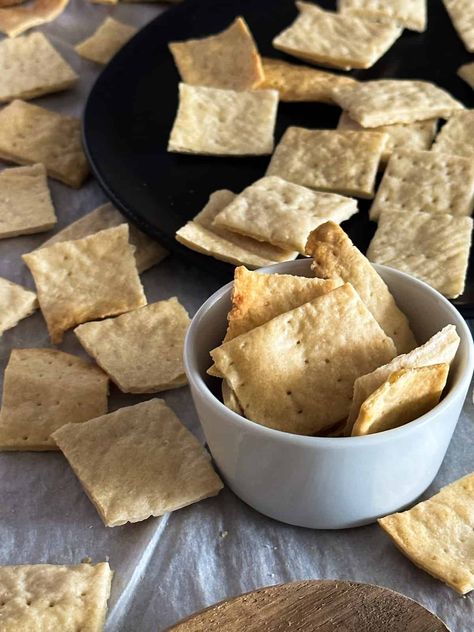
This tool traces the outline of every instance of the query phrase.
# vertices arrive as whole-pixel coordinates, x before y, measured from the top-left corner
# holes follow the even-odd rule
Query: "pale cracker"
[[[358,211],[356,200],[331,193],[317,192],[274,176],[267,176],[257,181],[245,189],[216,216],[213,225],[266,242],[287,250],[295,250],[304,255],[307,238],[312,230],[329,219],[337,223],[347,220]]]
[[[49,176],[59,180],[69,186],[79,188],[89,173],[89,166],[82,147],[81,132],[81,121],[77,118],[63,115],[20,100],[15,100],[0,111],[0,158],[9,161],[21,164],[43,163]]]
[[[413,80],[383,79],[357,83],[351,86],[341,86],[333,89],[333,98],[350,117],[364,127],[374,128],[379,126],[400,123],[411,123],[416,121],[437,118],[448,118],[456,111],[465,107],[445,91],[434,84],[425,81]]]
[[[444,5],[459,36],[463,42],[466,48],[470,52],[474,52],[474,6],[471,0],[443,0]]]
[[[473,160],[474,154],[474,109],[454,113],[442,128],[436,138],[432,150],[435,152],[440,152],[446,154],[452,154]]]
[[[23,255],[23,259],[32,273],[37,287],[39,304],[46,321],[52,342],[56,344],[62,341],[64,331],[81,323],[96,319],[120,314],[146,305],[146,299],[139,279],[133,254],[134,248],[128,242],[128,225],[124,224],[116,227],[104,230],[79,240],[64,242]]]
[[[66,423],[79,423],[107,413],[108,378],[99,367],[73,355],[52,349],[13,349],[5,373],[2,404],[0,415],[0,450],[57,450],[55,442],[49,437],[52,433]]]
[[[274,141],[273,137],[278,103],[278,92],[273,90],[238,91],[188,85],[181,83],[179,87],[179,106],[169,140],[168,151],[172,152],[211,155],[259,155],[272,153]]]
[[[342,13],[371,18],[388,18],[411,30],[422,32],[426,30],[427,16],[427,0],[338,0],[338,11]]]
[[[234,391],[232,390],[227,381],[224,378],[222,381],[222,393],[223,403],[231,410],[237,414],[243,415],[243,412]]]
[[[437,494],[407,511],[390,515],[378,520],[379,525],[384,529],[404,555],[423,570],[446,584],[461,594],[465,594],[474,589],[474,472],[445,487]]]
[[[359,377],[355,382],[351,407],[346,426],[346,434],[350,435],[361,406],[364,401],[388,379],[390,375],[398,370],[445,363],[450,365],[456,354],[460,340],[454,325],[448,325],[433,336],[425,343],[406,354],[399,355],[389,363],[376,369],[372,373]]]
[[[396,23],[344,15],[322,10],[316,5],[305,2],[295,2],[300,12],[297,18],[290,26],[274,38],[272,46],[286,53],[311,62],[344,69],[359,68],[370,68],[391,47],[401,34],[402,30]]]
[[[465,82],[469,84],[470,87],[474,89],[474,62],[473,62],[462,65],[457,72],[458,76],[462,78]]]
[[[132,393],[150,393],[179,387],[187,383],[183,363],[184,337],[190,321],[188,314],[176,297],[160,301],[114,318],[82,324],[73,331],[85,349],[123,392]]]
[[[30,315],[37,309],[38,305],[36,294],[19,285],[4,278],[0,277],[0,336],[7,330],[16,326],[19,321]]]
[[[7,102],[16,98],[29,99],[50,93],[67,89],[76,83],[78,76],[42,33],[35,32],[29,35],[13,39],[4,39],[0,44],[0,102]]]
[[[474,206],[474,163],[467,158],[438,152],[428,151],[400,150],[392,155],[370,210],[370,218],[375,221],[385,209],[391,212],[402,211],[416,213],[420,211],[432,214],[450,214],[456,216],[470,215]]]
[[[396,428],[417,419],[431,410],[438,404],[447,380],[449,364],[436,364],[430,366],[411,368],[406,368],[396,371],[362,403],[358,416],[352,428],[352,436],[359,436],[372,434]]]
[[[401,149],[428,150],[430,149],[437,130],[437,119],[429,119],[425,121],[417,121],[412,123],[387,125],[369,129],[376,132],[385,133],[389,136],[381,159],[381,164],[385,164],[394,152]],[[336,129],[358,131],[367,131],[367,128],[363,128],[360,124],[350,118],[346,112],[342,112]]]
[[[84,58],[100,64],[107,64],[124,45],[136,34],[137,30],[135,27],[118,21],[108,16],[90,37],[81,42],[74,47],[77,53]]]
[[[48,187],[45,167],[40,163],[35,165],[17,168],[5,169],[0,172],[0,239],[27,234],[39,233],[49,230],[55,225],[57,220]]]
[[[54,438],[97,509],[105,525],[110,527],[144,520],[151,516],[160,516],[219,493],[224,485],[213,469],[208,454],[193,435],[189,432],[163,400],[153,399],[133,406],[127,407],[82,424],[69,424],[54,433]]]
[[[0,613],[0,627],[3,632],[59,631],[64,632],[102,632],[105,621],[113,574],[107,562],[95,564],[59,565],[47,564],[0,566],[0,602],[2,606]]]
[[[11,8],[2,8],[0,12],[0,31],[11,37],[15,37],[32,28],[55,20],[64,10],[68,4],[70,0],[35,0],[26,6],[22,6]]]
[[[203,38],[169,43],[169,47],[183,82],[187,84],[237,90],[249,90],[257,86],[264,78],[261,60],[254,40],[246,22],[242,17],[237,17],[226,29],[216,35]]]
[[[394,299],[387,286],[364,255],[356,248],[343,230],[336,224],[328,222],[315,230],[309,237],[306,251],[308,255],[314,257],[312,269],[316,277],[341,279],[345,282],[351,283],[376,320],[384,331],[394,342],[398,353],[405,353],[416,347],[416,341],[406,317],[397,306]]]
[[[379,164],[388,138],[387,134],[368,131],[362,132],[330,130],[313,130],[296,127],[288,127],[276,148],[265,175],[278,176],[291,182],[319,190],[364,198],[372,198],[374,194],[374,185]]]
[[[57,243],[79,239],[96,233],[104,229],[117,226],[126,222],[124,216],[110,203],[105,203],[64,228],[42,244],[39,248],[48,247]],[[129,222],[129,241],[135,248],[135,257],[137,269],[140,274],[164,259],[169,254],[157,241],[149,237]]]
[[[309,278],[286,274],[268,274],[250,271],[243,267],[235,268],[232,295],[232,308],[228,315],[228,326],[224,342],[228,341],[261,325],[276,317],[339,287],[343,284],[342,280]]]
[[[353,78],[324,71],[306,66],[293,64],[274,58],[262,58],[264,78],[258,87],[262,89],[273,89],[279,92],[280,101],[287,102],[319,102],[333,104],[332,89],[337,86],[351,84],[355,82]]]
[[[392,267],[407,273],[427,283],[449,298],[455,298],[463,293],[468,262],[473,220],[469,217],[458,217],[447,214],[435,214],[418,211],[393,211],[385,210],[380,216],[377,230],[368,248],[367,256],[371,261]]]
[[[346,417],[349,411],[354,381],[369,366],[373,369],[396,354],[392,340],[385,335],[350,284],[345,284],[271,320],[264,324],[227,342],[210,352],[218,370],[234,391],[247,418],[268,427],[298,434],[313,434],[332,426]]]
[[[222,190],[212,193],[207,204],[199,214],[176,232],[176,240],[193,250],[236,265],[245,265],[250,268],[257,268],[279,262],[291,260],[297,258],[297,252],[283,250],[270,244],[264,243],[224,229],[213,224],[215,217],[235,198],[235,194],[227,190]]]

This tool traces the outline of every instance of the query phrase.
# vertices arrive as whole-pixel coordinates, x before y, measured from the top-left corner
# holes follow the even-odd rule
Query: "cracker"
[[[447,154],[452,154],[466,158],[472,159],[474,155],[474,142],[473,138],[474,132],[474,110],[467,110],[456,112],[442,128],[435,140],[432,151]]]
[[[416,341],[406,317],[398,308],[392,295],[382,279],[370,264],[366,257],[354,246],[349,238],[341,228],[332,222],[328,222],[315,230],[309,237],[306,251],[308,255],[314,257],[312,269],[316,276],[323,278],[336,278],[352,284],[359,295],[383,330],[394,342],[399,354],[407,352],[416,347]]]
[[[137,30],[135,27],[118,21],[108,16],[90,37],[79,43],[74,48],[79,55],[84,58],[100,64],[107,64],[126,43],[136,34]]]
[[[342,13],[363,17],[376,18],[387,18],[393,20],[398,23],[411,30],[422,32],[426,30],[427,14],[427,0],[338,0],[338,11]]]
[[[251,268],[256,268],[272,264],[277,262],[288,261],[296,258],[298,253],[293,251],[287,251],[266,243],[260,242],[245,236],[224,229],[213,224],[215,217],[235,198],[235,194],[227,190],[222,190],[212,193],[207,204],[199,214],[176,232],[176,240],[193,250],[236,265],[245,265]]]
[[[183,82],[194,85],[236,90],[249,90],[257,86],[264,78],[261,60],[254,40],[246,22],[242,17],[237,17],[225,30],[215,35],[199,39],[191,39],[186,41],[169,43],[169,47]]]
[[[391,157],[370,210],[370,218],[374,220],[378,219],[382,211],[387,210],[391,212],[402,211],[416,213],[420,211],[432,214],[450,214],[456,216],[470,215],[474,206],[474,164],[467,158],[431,151],[400,150]]]
[[[53,434],[55,439],[100,515],[105,525],[110,527],[144,520],[151,516],[159,516],[186,506],[218,493],[224,486],[212,467],[209,455],[193,435],[189,432],[163,400],[153,399],[133,406],[127,407],[82,424],[68,424]]]
[[[413,80],[383,79],[362,82],[349,86],[338,87],[333,89],[333,98],[351,118],[364,127],[374,128],[379,126],[400,123],[411,123],[417,121],[436,118],[448,118],[456,111],[465,107],[445,91],[434,84],[425,81]]]
[[[346,220],[357,212],[357,200],[330,193],[316,192],[285,180],[276,176],[267,176],[250,185],[216,216],[214,225],[251,237],[259,241],[267,242],[286,250],[295,250],[304,255],[306,241],[309,233],[320,224],[330,219],[338,223]]]
[[[470,52],[474,52],[474,7],[471,0],[443,0],[444,5],[459,36],[463,42],[466,48]]]
[[[98,367],[73,355],[52,349],[13,349],[5,373],[2,404],[0,415],[0,450],[56,450],[56,445],[49,435],[66,423],[79,423],[107,413],[108,378]]]
[[[59,180],[69,186],[79,188],[89,173],[89,166],[82,148],[81,131],[81,124],[78,118],[63,115],[19,100],[15,100],[0,111],[0,158],[9,161],[21,164],[43,163],[49,176]]]
[[[45,166],[41,164],[36,164],[31,166],[7,169],[0,172],[0,239],[27,234],[39,233],[49,230],[55,225],[57,220],[53,206],[47,182]]]
[[[371,261],[392,267],[407,273],[427,283],[449,298],[455,298],[463,293],[468,262],[471,239],[472,223],[471,217],[458,217],[447,214],[436,214],[421,212],[390,211],[386,210],[380,216],[377,230],[368,248],[367,256]]]
[[[374,369],[387,359],[393,358],[396,352],[393,342],[383,332],[350,284],[345,284],[271,320],[264,324],[225,343],[210,353],[219,372],[223,375],[235,393],[247,418],[269,427],[298,434],[313,434],[332,426],[346,417],[349,411],[354,381],[368,365]]]
[[[243,413],[242,409],[234,391],[232,390],[227,381],[224,378],[222,381],[222,393],[223,403],[231,410],[237,414],[242,415]]]
[[[37,287],[39,304],[46,321],[52,342],[56,344],[62,341],[64,331],[81,323],[96,319],[120,314],[146,305],[146,299],[139,279],[133,254],[134,248],[128,242],[128,225],[124,224],[74,241],[64,242],[23,255],[23,259],[32,273]]]
[[[179,107],[169,140],[168,151],[172,152],[211,155],[259,155],[272,153],[274,141],[273,137],[278,103],[278,92],[273,90],[243,91],[224,90],[215,88],[192,86],[181,83],[179,87]]]
[[[70,0],[35,0],[27,6],[21,6],[13,8],[2,8],[0,12],[0,31],[11,37],[15,37],[29,29],[55,20],[64,10],[68,4]]]
[[[183,353],[184,337],[190,321],[188,314],[176,297],[166,300],[160,301],[111,319],[83,324],[76,328],[74,332],[85,349],[123,392],[132,393],[150,393],[179,387],[187,383],[183,363]]]
[[[95,564],[61,565],[47,564],[0,566],[0,601],[2,605],[0,620],[2,632],[30,632],[34,630],[72,632],[79,630],[90,632],[101,632],[104,626],[113,573],[107,562]]]
[[[470,87],[474,89],[474,62],[473,62],[462,65],[457,72],[458,76],[462,78],[465,82],[469,84]]]
[[[38,305],[36,294],[19,285],[1,277],[0,278],[0,336],[7,330],[16,326],[19,321],[30,315],[37,309]]]
[[[110,203],[105,203],[64,228],[42,244],[40,248],[48,247],[57,243],[75,240],[94,234],[102,230],[126,223],[124,216]],[[132,224],[128,223],[129,227],[129,241],[135,248],[135,257],[137,269],[140,274],[164,259],[169,254],[157,241],[149,237]]]
[[[289,102],[319,102],[333,104],[332,89],[337,86],[351,84],[355,82],[353,78],[324,71],[306,66],[292,64],[275,58],[262,58],[264,78],[258,87],[262,89],[273,89],[278,91],[280,101]]]
[[[474,472],[445,487],[437,494],[407,511],[390,515],[378,520],[379,525],[386,531],[396,545],[415,565],[446,584],[461,594],[465,594],[474,589],[474,534],[473,530],[474,518]]]
[[[381,159],[381,163],[385,164],[394,152],[402,149],[425,150],[430,150],[437,128],[437,119],[429,119],[425,121],[418,121],[406,124],[397,124],[381,126],[376,128],[371,128],[371,131],[375,131],[387,134],[388,138]],[[368,130],[350,118],[346,112],[342,112],[337,128],[343,130],[361,131]]]
[[[288,127],[276,148],[265,175],[278,176],[293,183],[324,191],[336,192],[340,194],[365,198],[372,198],[374,194],[374,184],[380,160],[384,152],[388,136],[377,132],[360,132],[329,130],[313,130],[296,127]]]
[[[305,2],[295,2],[300,12],[294,23],[275,37],[272,45],[277,49],[294,56],[311,62],[344,69],[359,68],[370,68],[391,47],[401,34],[402,30],[396,23],[343,15],[323,10],[313,4]]]
[[[437,364],[425,367],[406,368],[396,371],[362,403],[358,416],[352,428],[352,436],[361,436],[386,431],[403,425],[417,419],[431,410],[438,404],[447,379],[449,368],[449,364]]]
[[[408,369],[445,363],[450,365],[456,354],[460,340],[454,325],[448,325],[433,336],[425,343],[406,354],[399,355],[389,363],[376,369],[372,373],[359,377],[355,382],[351,407],[346,426],[346,434],[350,435],[361,406],[364,401],[385,382],[389,379],[390,375],[402,369]]]

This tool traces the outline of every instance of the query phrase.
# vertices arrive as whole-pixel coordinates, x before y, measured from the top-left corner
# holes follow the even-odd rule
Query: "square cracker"
[[[56,344],[62,341],[64,331],[76,325],[92,320],[120,314],[146,305],[146,299],[139,279],[133,254],[134,248],[128,242],[128,225],[124,224],[116,227],[104,230],[79,240],[64,242],[23,255],[24,260],[33,275],[37,288],[39,304],[46,321],[52,342]]]
[[[408,352],[416,346],[416,341],[406,317],[397,306],[394,299],[387,286],[364,255],[356,248],[343,230],[336,224],[329,222],[315,229],[308,239],[306,253],[314,258],[312,269],[316,277],[341,279],[345,282],[351,283],[376,320],[384,331],[394,342],[398,353]]]
[[[332,426],[346,417],[349,411],[354,381],[369,366],[373,369],[396,354],[392,340],[386,336],[350,284],[345,284],[266,323],[225,343],[210,352],[218,371],[223,375],[236,395],[246,417],[265,426],[292,433],[310,435]]]
[[[29,99],[50,93],[67,89],[77,82],[78,76],[42,33],[36,32],[28,35],[14,39],[4,39],[0,44],[0,75],[2,79],[0,86],[0,102],[10,101],[16,98]]]
[[[374,184],[380,160],[384,152],[388,135],[370,131],[361,132],[330,130],[313,130],[296,127],[288,127],[276,148],[265,175],[278,176],[288,181],[315,189],[364,198],[372,198],[374,194]]]
[[[385,210],[380,216],[377,230],[368,248],[367,257],[375,263],[387,265],[405,272],[427,283],[449,298],[455,298],[463,293],[470,249],[473,220],[469,217],[459,217],[447,214],[435,214],[418,211],[393,211]]]
[[[272,153],[274,141],[273,137],[278,103],[278,92],[273,90],[237,91],[197,86],[191,86],[181,83],[179,87],[179,106],[169,140],[168,151],[172,152],[211,155],[259,155]]]
[[[55,439],[100,515],[105,525],[110,527],[143,520],[151,516],[160,516],[219,493],[224,485],[213,469],[207,452],[179,420],[171,409],[161,399],[153,399],[136,405],[124,408],[82,424],[68,424],[53,434]]]
[[[0,239],[27,234],[39,233],[49,230],[55,225],[57,220],[48,187],[45,167],[41,163],[30,166],[6,169],[0,172]]]
[[[215,217],[235,198],[235,194],[227,190],[222,190],[212,193],[207,204],[197,216],[182,227],[176,233],[176,240],[193,250],[236,265],[245,265],[250,268],[256,268],[272,264],[277,262],[288,261],[296,258],[298,253],[293,251],[286,251],[267,243],[259,242],[246,236],[240,235],[219,227],[213,224]]]
[[[16,326],[19,321],[30,315],[37,309],[38,305],[36,294],[19,285],[1,277],[0,278],[0,336],[7,330]]]
[[[473,62],[462,65],[457,72],[458,76],[462,78],[465,82],[469,84],[470,87],[474,89],[474,62]]]
[[[470,52],[474,52],[474,7],[471,0],[443,0],[444,5],[459,36],[463,42],[466,48]]]
[[[105,621],[113,574],[108,563],[104,562],[95,565],[89,564],[72,565],[68,566],[47,564],[0,566],[0,601],[3,605],[0,614],[0,623],[2,632],[30,632],[34,630],[72,632],[79,630],[86,632],[102,632]]]
[[[334,87],[341,85],[348,85],[356,82],[353,78],[324,71],[306,66],[293,64],[274,58],[262,58],[264,78],[258,87],[262,89],[273,89],[279,92],[280,101],[289,102],[311,102],[334,103],[331,95]]]
[[[338,11],[342,13],[363,17],[374,18],[385,18],[393,20],[404,27],[415,31],[422,32],[426,30],[427,14],[427,0],[338,0]]]
[[[312,230],[329,219],[338,223],[346,220],[357,212],[357,200],[330,193],[315,192],[307,188],[287,181],[277,176],[267,176],[255,182],[238,195],[215,218],[214,225],[251,237],[259,241],[268,242],[283,249],[297,251],[304,255],[307,236]]]
[[[70,0],[35,0],[26,6],[3,8],[0,13],[0,31],[11,37],[15,37],[20,34],[29,29],[53,21],[64,11]]]
[[[13,349],[5,373],[2,404],[0,415],[0,450],[57,450],[55,442],[49,437],[52,433],[66,423],[78,423],[107,413],[108,378],[98,367],[76,356],[53,349]]]
[[[430,150],[437,129],[437,119],[429,119],[425,121],[418,121],[406,124],[400,124],[386,125],[374,128],[369,130],[387,134],[388,138],[381,160],[381,164],[386,163],[394,152],[402,149],[425,150]],[[346,112],[342,112],[336,129],[358,131],[367,131],[367,128],[362,127],[360,124],[350,118]]]
[[[64,228],[42,244],[39,248],[47,247],[60,242],[76,240],[96,233],[102,230],[126,223],[124,216],[110,203],[105,203]],[[169,254],[157,241],[149,237],[129,222],[129,241],[135,248],[135,257],[137,269],[140,274],[164,259]]]
[[[449,214],[457,216],[470,215],[474,206],[474,162],[466,158],[433,151],[402,150],[393,154],[386,169],[370,210],[370,218],[375,221],[385,209],[391,212],[402,211],[416,213],[420,211],[435,214]]]
[[[379,126],[400,123],[407,123],[439,117],[448,118],[457,110],[465,107],[445,91],[434,84],[425,81],[413,80],[383,79],[357,83],[351,86],[340,86],[333,89],[333,98],[350,117],[364,127],[374,128]]]
[[[313,4],[305,2],[295,2],[300,12],[295,21],[286,29],[274,38],[273,45],[276,49],[310,62],[344,69],[359,68],[370,68],[391,47],[401,34],[402,30],[395,22],[382,21],[325,11]]]
[[[357,418],[362,403],[388,379],[392,373],[400,370],[444,363],[450,365],[456,354],[460,340],[454,325],[448,325],[433,336],[425,343],[409,352],[398,356],[389,363],[377,368],[373,372],[358,378],[355,382],[351,407],[345,430],[346,435],[350,435],[354,423]]]
[[[81,132],[81,121],[77,118],[63,115],[20,100],[15,100],[0,111],[0,159],[22,164],[43,163],[49,176],[59,180],[69,186],[79,188],[89,173],[89,166],[82,147]]]
[[[190,320],[188,314],[176,297],[157,302],[114,318],[82,324],[73,331],[85,349],[123,392],[134,393],[150,393],[180,387],[187,383],[183,363],[183,353],[184,339]]]
[[[473,160],[474,154],[474,109],[462,111],[457,112],[450,118],[442,128],[435,140],[432,150],[438,152],[445,154],[452,154]]]
[[[169,47],[183,82],[187,84],[237,90],[248,90],[257,86],[264,77],[261,60],[254,40],[246,22],[242,17],[237,17],[226,29],[216,35],[198,39],[191,39],[186,41],[169,43]]]
[[[390,515],[378,520],[379,524],[392,539],[397,547],[416,565],[434,577],[442,581],[462,595],[474,590],[474,533],[473,529],[474,519],[474,472],[445,487],[437,494],[407,511]]]
[[[118,21],[108,16],[90,37],[81,42],[74,47],[77,53],[84,58],[100,64],[107,64],[115,55],[137,32],[136,28]]]
[[[435,364],[429,366],[413,368],[406,368],[396,371],[362,403],[358,416],[352,428],[352,436],[361,436],[386,431],[403,425],[417,419],[434,408],[438,404],[447,379],[449,368],[449,364]]]

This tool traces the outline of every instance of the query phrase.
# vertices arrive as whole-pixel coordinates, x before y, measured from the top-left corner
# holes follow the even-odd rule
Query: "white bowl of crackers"
[[[185,340],[185,366],[193,397],[211,453],[227,484],[242,500],[265,515],[290,524],[317,529],[347,528],[369,523],[411,504],[432,482],[444,458],[466,396],[474,366],[474,348],[470,332],[459,312],[439,293],[426,284],[398,270],[370,263],[336,223],[325,222],[310,234],[307,245],[308,258],[278,264],[252,272],[243,267],[236,268],[234,280],[211,296],[195,315]]]

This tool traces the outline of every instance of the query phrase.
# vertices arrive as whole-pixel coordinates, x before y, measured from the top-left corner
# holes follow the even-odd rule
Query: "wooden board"
[[[235,632],[414,632],[444,632],[448,629],[442,621],[416,602],[396,592],[378,586],[331,580],[312,580],[284,584],[260,589],[220,603],[198,613],[169,628],[167,632],[212,632],[216,631]]]

